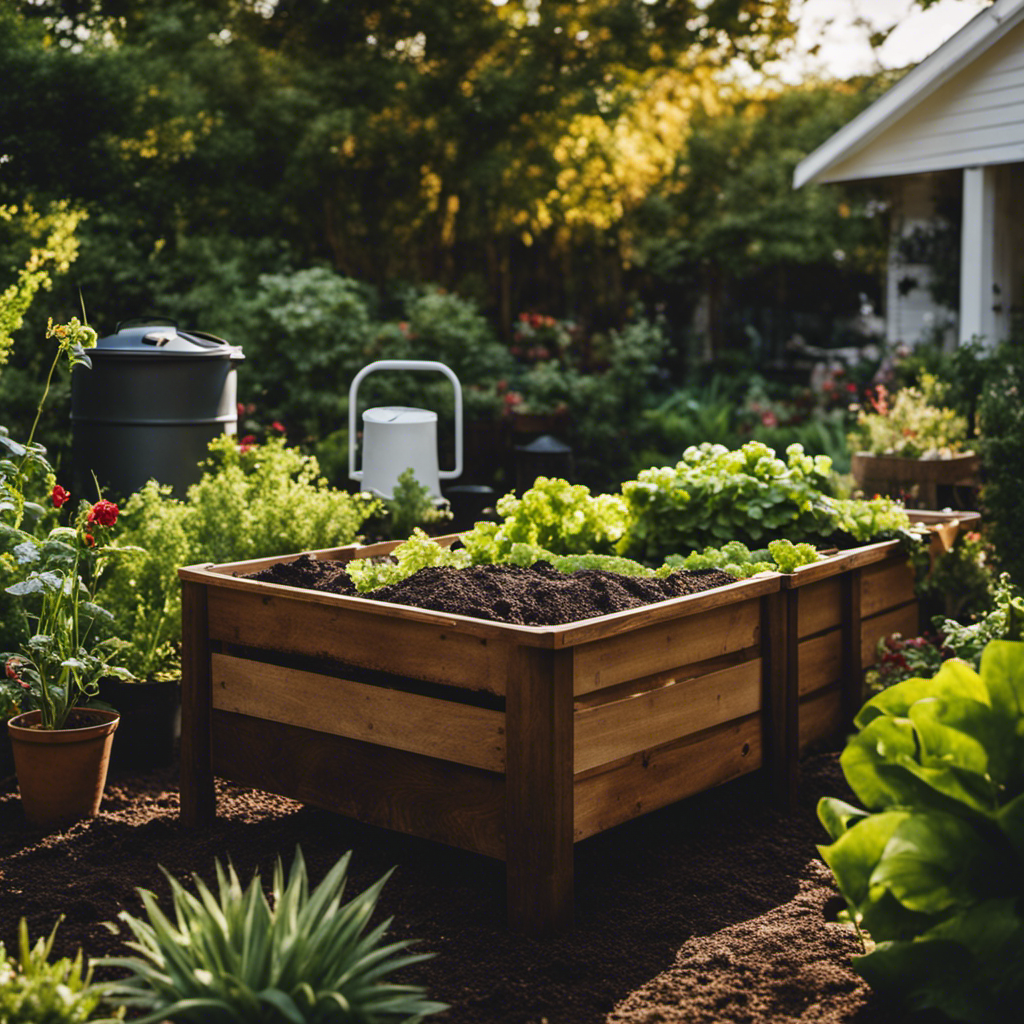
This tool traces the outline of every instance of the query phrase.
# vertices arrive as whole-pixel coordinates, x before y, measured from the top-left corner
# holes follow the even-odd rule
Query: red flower
[[[282,434],[286,433],[286,429],[284,425],[278,421],[274,420],[271,425],[272,429]]]
[[[256,441],[255,435],[249,434],[242,437],[239,443],[239,451],[242,453],[248,452],[255,445]]]
[[[90,533],[83,533],[83,541],[87,547],[93,547],[95,544],[95,540],[94,536]]]
[[[857,390],[857,385],[851,382],[846,384],[846,390],[850,393],[856,393],[858,389]]]
[[[17,669],[21,663],[20,659],[14,658],[7,659],[5,666],[5,672],[8,679],[19,680]]]
[[[117,505],[105,499],[101,499],[95,503],[88,513],[87,522],[91,523],[95,523],[101,526],[110,527],[115,524],[119,513],[119,510]]]
[[[54,508],[61,508],[70,498],[70,493],[58,484],[53,487],[51,498]]]
[[[240,402],[236,406],[237,416],[240,420],[245,414],[245,406]]]

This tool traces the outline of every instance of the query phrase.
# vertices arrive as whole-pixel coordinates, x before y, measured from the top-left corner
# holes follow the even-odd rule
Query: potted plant
[[[58,349],[28,442],[22,446],[3,434],[8,458],[0,462],[0,521],[8,538],[15,540],[14,555],[19,565],[29,568],[25,577],[4,590],[19,599],[29,635],[17,652],[2,652],[4,702],[22,709],[7,722],[24,810],[31,823],[48,828],[95,814],[102,796],[111,742],[119,717],[114,710],[88,706],[98,695],[97,679],[105,675],[131,676],[128,671],[111,663],[125,644],[117,638],[89,642],[94,623],[107,614],[92,601],[102,562],[114,549],[104,542],[118,515],[117,505],[103,499],[80,507],[73,526],[55,526],[42,540],[21,529],[27,511],[41,514],[46,510],[25,501],[25,482],[38,472],[53,480],[43,447],[33,440],[50,380],[62,355],[72,365],[90,365],[84,350],[95,344],[96,332],[74,319],[66,325],[49,325],[47,337],[57,341]],[[61,485],[52,485],[51,504],[59,510],[71,496]]]
[[[861,488],[907,494],[925,508],[937,508],[936,486],[977,486],[979,457],[968,449],[968,419],[945,405],[947,388],[932,375],[923,372],[919,386],[901,389],[893,397],[882,384],[868,398],[870,408],[858,408],[855,427],[847,438],[852,454],[851,471]]]

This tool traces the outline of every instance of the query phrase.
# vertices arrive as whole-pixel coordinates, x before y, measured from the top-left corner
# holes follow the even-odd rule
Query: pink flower
[[[286,433],[286,429],[284,425],[278,421],[274,420],[271,425],[272,429],[282,434]]]

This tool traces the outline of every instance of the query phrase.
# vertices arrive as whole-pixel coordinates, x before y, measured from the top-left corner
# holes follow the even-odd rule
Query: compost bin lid
[[[437,422],[437,414],[432,411],[412,407],[391,406],[387,407],[377,407],[366,410],[363,415],[364,422],[377,423],[416,424]]]
[[[97,355],[102,357],[107,355],[224,358],[240,361],[244,359],[241,347],[232,345],[226,341],[210,334],[194,330],[182,331],[175,322],[161,318],[125,321],[118,324],[114,333],[98,340],[96,347],[89,352],[90,356]]]

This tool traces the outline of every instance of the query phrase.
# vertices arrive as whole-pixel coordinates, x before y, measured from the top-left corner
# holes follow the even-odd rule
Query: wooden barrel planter
[[[517,626],[238,578],[282,558],[218,566],[193,566],[180,570],[183,589],[183,651],[181,815],[185,823],[197,826],[214,818],[214,775],[306,802],[365,821],[506,861],[509,926],[535,936],[563,930],[572,923],[573,843],[670,803],[763,767],[778,801],[790,800],[794,752],[782,734],[787,699],[781,577],[773,575],[568,625],[541,627]],[[347,560],[388,546],[315,552],[316,557]]]
[[[937,486],[979,487],[980,458],[972,452],[941,459],[917,459],[856,453],[851,458],[851,472],[860,487],[868,492],[895,494],[917,488],[917,502],[925,509],[937,508]]]

